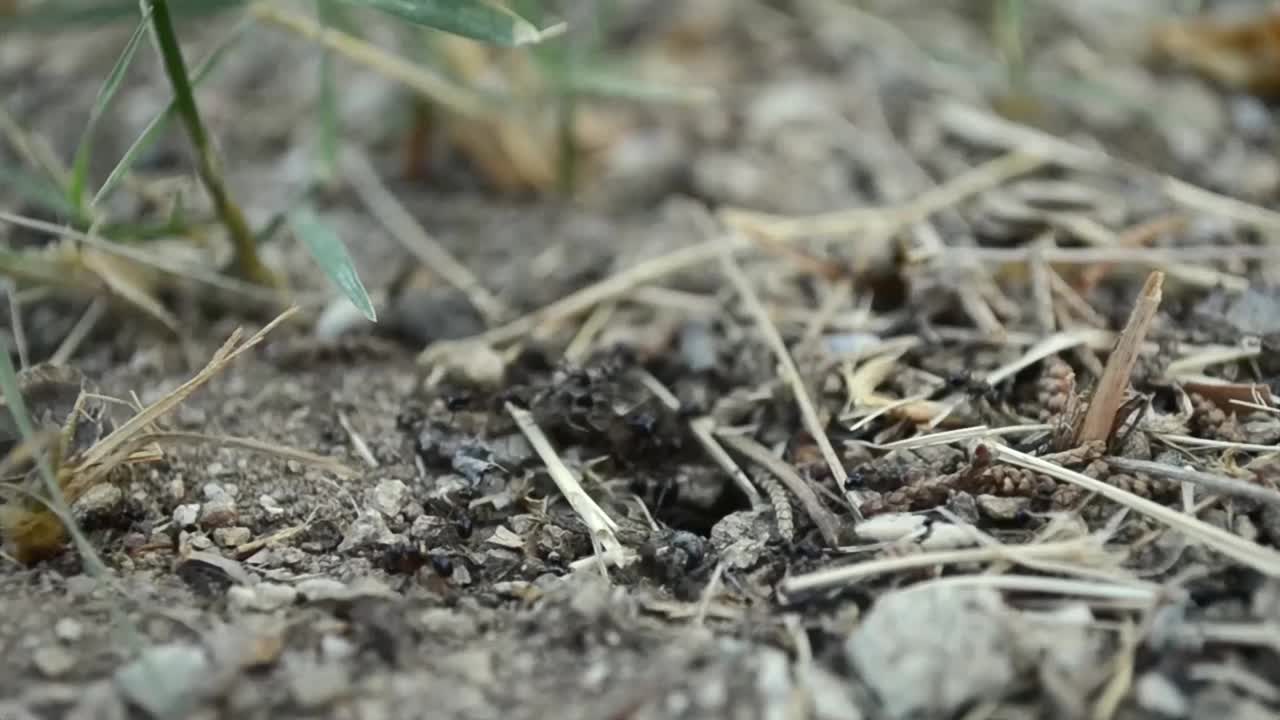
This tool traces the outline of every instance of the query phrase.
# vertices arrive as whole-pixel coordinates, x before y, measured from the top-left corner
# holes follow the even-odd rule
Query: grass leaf
[[[304,242],[321,268],[353,304],[358,309],[372,322],[376,322],[376,312],[369,296],[342,241],[332,227],[320,219],[310,207],[302,206],[290,212],[287,221],[293,233]]]
[[[563,24],[541,29],[511,10],[486,0],[342,0],[348,3],[366,6],[386,12],[408,22],[433,28],[453,34],[501,46],[512,47],[534,44],[563,32]]]
[[[64,218],[73,218],[77,216],[76,210],[68,201],[64,193],[51,182],[14,167],[0,165],[0,186],[7,186],[24,199],[45,210],[56,214]]]
[[[65,31],[77,26],[87,26],[95,28],[114,22],[120,22],[137,16],[139,4],[136,0],[47,0],[34,5],[29,9],[6,18],[1,30],[46,31]],[[174,0],[172,13],[177,17],[187,19],[203,17],[246,4],[249,0]]]
[[[321,54],[319,67],[320,87],[318,103],[319,125],[319,146],[321,166],[321,176],[327,183],[336,177],[339,137],[341,132],[333,65],[333,52],[322,45],[318,48]],[[321,23],[327,27],[334,23],[336,11],[334,0],[316,0],[317,12]]]
[[[143,17],[110,72],[94,103],[85,129],[75,154],[70,184],[68,192],[71,204],[78,208],[82,208],[92,150],[93,139],[97,125],[109,104],[118,90],[122,80],[135,55],[141,40],[145,35],[150,23],[151,8],[147,6],[143,11]]]
[[[97,192],[91,203],[91,207],[96,207],[114,190],[132,168],[142,153],[149,149],[175,113],[176,103],[172,98],[167,106],[150,122],[139,136],[126,151]],[[250,23],[250,19],[246,17],[230,33],[191,74],[190,81],[193,87],[198,85],[216,68]]]

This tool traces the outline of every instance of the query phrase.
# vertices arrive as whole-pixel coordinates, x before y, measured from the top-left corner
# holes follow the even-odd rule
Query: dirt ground
[[[438,135],[406,174],[410,94],[377,71],[337,60],[345,143],[371,157],[376,177],[504,310],[488,319],[464,281],[423,265],[350,178],[312,195],[345,240],[380,313],[376,327],[352,316],[288,232],[263,245],[266,259],[286,271],[300,309],[158,422],[157,453],[76,497],[72,511],[110,571],[95,578],[73,549],[24,565],[11,541],[0,565],[0,720],[31,718],[1126,718],[1272,718],[1280,716],[1280,511],[1277,247],[1280,233],[1280,126],[1269,101],[1148,54],[1151,32],[1177,16],[1170,2],[1028,2],[1021,92],[1010,93],[987,2],[711,0],[682,4],[622,2],[618,50],[643,55],[648,76],[717,91],[712,102],[599,102],[602,116],[621,123],[576,199],[494,190],[492,173]],[[285,305],[216,293],[186,280],[156,290],[178,331],[113,301],[67,361],[83,379],[52,371],[25,375],[32,412],[55,428],[78,392],[97,408],[87,447],[132,413],[104,396],[151,404],[194,376],[238,327],[252,335]],[[266,24],[253,27],[199,94],[236,195],[259,227],[308,189],[316,153],[316,47]],[[2,37],[0,99],[6,117],[67,164],[126,29]],[[169,95],[146,45],[99,133],[93,168],[105,174]],[[49,360],[100,294],[21,289],[19,313],[28,364]],[[1086,436],[1113,345],[1157,269],[1161,295],[1097,443]],[[138,172],[202,210],[181,133],[166,133]],[[189,57],[203,57],[235,18],[184,25]],[[0,222],[0,241],[13,250],[55,252],[41,233]],[[130,190],[112,202],[115,217],[153,217],[158,210]],[[1202,2],[1203,11],[1248,19],[1266,2]],[[1,188],[0,210],[51,219]],[[560,463],[596,505],[566,495]],[[13,143],[0,143],[5,168],[23,164]],[[15,341],[9,294],[0,335]]]

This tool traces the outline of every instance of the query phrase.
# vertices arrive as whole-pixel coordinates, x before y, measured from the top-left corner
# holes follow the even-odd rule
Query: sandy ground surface
[[[1279,382],[1275,244],[1280,238],[1280,135],[1271,104],[1146,56],[1149,33],[1173,11],[1163,2],[1030,3],[1024,41],[1030,100],[1015,123],[991,109],[1010,105],[987,2],[704,2],[664,14],[648,3],[627,3],[622,25],[647,77],[717,90],[712,103],[602,102],[591,106],[617,126],[577,200],[495,191],[491,174],[436,129],[412,177],[405,172],[411,96],[378,72],[337,60],[345,141],[375,168],[311,195],[345,240],[380,310],[379,326],[319,311],[335,297],[296,239],[282,232],[263,251],[286,272],[303,308],[161,420],[161,451],[81,494],[72,509],[110,572],[96,579],[72,550],[29,565],[0,561],[0,718],[1171,718],[1271,718],[1280,712],[1280,517],[1271,449],[1280,438],[1280,417],[1264,407]],[[199,95],[237,195],[259,227],[309,188],[316,154],[316,47],[266,24],[253,27]],[[210,293],[190,279],[157,290],[180,330],[175,335],[123,304],[112,304],[69,361],[86,383],[57,373],[26,375],[32,409],[57,428],[60,403],[92,388],[88,447],[132,412],[95,394],[153,403],[193,376],[238,327],[254,333],[282,306]],[[6,115],[68,163],[106,69],[129,33],[122,30],[5,37],[0,46],[0,95]],[[1106,447],[1076,447],[1071,409],[1084,407],[1151,269],[1164,271],[1163,296],[1131,375],[1133,404]],[[100,131],[93,168],[104,175],[168,96],[146,46]],[[440,271],[422,271],[392,222],[365,201],[378,183],[494,296],[506,314],[493,320]],[[96,295],[58,292],[22,296],[23,335],[32,364],[54,355]],[[204,209],[180,134],[168,133],[140,163],[140,176]],[[1000,460],[997,444],[1101,480],[1117,498]],[[571,504],[519,417],[539,429],[599,510]],[[183,27],[198,58],[232,25],[226,19]],[[1207,487],[1122,461],[1198,470],[1236,484]],[[116,218],[154,217],[158,210],[131,190],[112,200]],[[0,240],[31,253],[48,239],[5,223]],[[917,441],[907,439],[977,425],[1004,432]],[[1256,13],[1261,3],[1205,3],[1228,15]],[[797,382],[773,352],[772,332],[788,347]],[[47,218],[11,193],[0,209]],[[796,402],[797,385],[815,410],[819,433]],[[552,304],[594,286],[605,290],[579,303]],[[0,142],[4,166],[21,165],[20,152]],[[611,548],[625,560],[601,571]]]

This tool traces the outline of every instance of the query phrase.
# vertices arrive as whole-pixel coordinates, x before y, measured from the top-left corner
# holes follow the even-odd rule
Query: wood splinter
[[[1076,433],[1075,440],[1076,445],[1094,442],[1105,442],[1111,437],[1117,413],[1124,401],[1131,374],[1162,297],[1163,272],[1153,271],[1148,277],[1130,315],[1123,331],[1118,337],[1088,404],[1084,419]]]

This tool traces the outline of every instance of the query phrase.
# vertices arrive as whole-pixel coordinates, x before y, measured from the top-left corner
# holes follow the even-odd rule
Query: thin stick
[[[995,385],[1037,362],[1048,357],[1087,343],[1094,331],[1090,329],[1081,329],[1053,334],[1029,348],[1017,359],[989,373],[985,379],[988,384]]]
[[[344,166],[352,187],[373,216],[413,255],[436,275],[465,295],[473,307],[492,325],[508,315],[508,308],[495,296],[488,291],[474,274],[423,228],[421,224],[411,215],[380,179],[367,155],[361,151],[349,149],[344,155]]]
[[[713,598],[715,594],[719,589],[721,582],[721,578],[725,569],[725,562],[722,561],[717,564],[707,585],[704,589],[701,596],[694,619],[694,624],[699,627],[703,625]]]
[[[623,295],[640,286],[649,284],[661,278],[716,259],[720,252],[720,241],[712,240],[687,247],[637,264],[608,278],[572,293],[538,310],[468,339],[436,343],[426,348],[419,357],[420,362],[429,363],[460,344],[479,342],[492,345],[512,341],[530,332],[541,324],[560,322],[588,311],[596,305]],[[747,248],[751,244],[740,238],[735,240],[735,249]]]
[[[1280,256],[1280,248],[1273,246],[1241,245],[1200,245],[1185,247],[1136,248],[1124,247],[1058,247],[1037,249],[1023,248],[966,247],[950,246],[944,249],[947,257],[966,257],[990,264],[1026,264],[1038,253],[1048,263],[1063,265],[1094,265],[1100,263],[1143,265],[1158,267],[1180,262],[1209,262],[1227,260],[1273,260]],[[917,260],[917,256],[909,255],[908,259]]]
[[[528,411],[519,408],[506,401],[505,408],[544,464],[553,480],[572,508],[582,520],[591,534],[594,544],[598,543],[604,550],[602,559],[606,565],[611,562],[620,567],[630,559],[630,555],[615,535],[618,525],[586,492],[573,474],[560,458],[546,436]]]
[[[1233,220],[1242,224],[1274,232],[1280,232],[1280,213],[1207,190],[1170,176],[1163,176],[1163,189],[1170,199],[1187,208]]]
[[[93,329],[107,307],[107,302],[101,297],[96,297],[91,303],[61,343],[49,360],[50,364],[57,365],[64,365],[68,363],[84,340]]]
[[[774,475],[792,494],[796,496],[829,547],[835,548],[840,546],[839,537],[839,519],[823,505],[817,494],[797,472],[762,445],[747,437],[722,432],[718,437],[732,449],[760,465]]]
[[[817,444],[839,488],[844,489],[848,487],[848,476],[839,457],[829,439],[796,366],[779,332],[770,319],[761,301],[732,255],[734,245],[729,238],[734,234],[722,235],[720,258],[722,271],[734,286],[778,362],[783,380],[790,386],[806,429]],[[849,501],[855,515],[860,519],[861,492],[849,491]],[[705,231],[715,233],[708,215],[698,214]]]
[[[735,484],[749,500],[750,504],[753,508],[763,507],[766,503],[757,489],[746,474],[734,461],[717,440],[714,434],[714,419],[705,416],[691,420],[689,426],[695,437],[702,445],[714,462],[724,470],[732,479]]]
[[[1088,476],[1002,445],[988,444],[988,448],[998,460],[1041,473],[1075,485],[1153,518],[1225,555],[1251,567],[1270,577],[1280,577],[1280,552],[1264,547],[1205,522]]]
[[[15,283],[9,279],[4,282],[11,318],[12,335],[19,359],[19,369],[29,368],[29,361],[28,348],[21,311],[21,304],[17,296]]]
[[[915,449],[965,441],[981,437],[991,437],[1007,435],[1026,434],[1051,430],[1052,424],[1028,424],[993,428],[984,425],[932,433],[881,444],[866,444],[878,450]]]
[[[340,424],[348,435],[352,443],[353,448],[358,456],[369,466],[377,469],[380,465],[364,438],[356,431],[345,412],[339,411],[337,415]]]
[[[779,589],[783,594],[799,593],[847,585],[869,577],[914,569],[944,565],[1005,560],[1020,564],[1025,561],[1042,560],[1065,560],[1078,559],[1087,553],[1102,551],[1099,544],[1085,540],[1064,541],[1017,546],[993,545],[953,550],[925,551],[906,556],[884,558],[816,571],[787,578],[781,582]]]
[[[727,208],[720,214],[725,224],[743,231],[763,233],[773,239],[788,239],[808,236],[841,235],[863,230],[872,230],[892,234],[903,228],[926,219],[937,212],[953,206],[965,199],[1041,167],[1045,162],[1043,158],[1019,152],[1013,152],[978,166],[921,193],[915,200],[901,205],[843,210],[809,216],[794,217],[771,215]]]
[[[1144,340],[1160,303],[1162,292],[1163,273],[1157,271],[1150,274],[1138,298],[1127,323],[1107,361],[1103,374],[1093,392],[1086,414],[1075,439],[1077,444],[1109,440],[1117,411],[1123,402],[1133,368]]]
[[[1154,433],[1155,437],[1174,446],[1182,446],[1212,449],[1234,449],[1248,452],[1271,453],[1280,451],[1280,446],[1217,440],[1170,433]]]
[[[1150,461],[1118,457],[1107,458],[1108,465],[1121,470],[1143,473],[1164,477],[1175,481],[1195,484],[1224,495],[1247,498],[1280,507],[1280,491],[1222,475]]]

